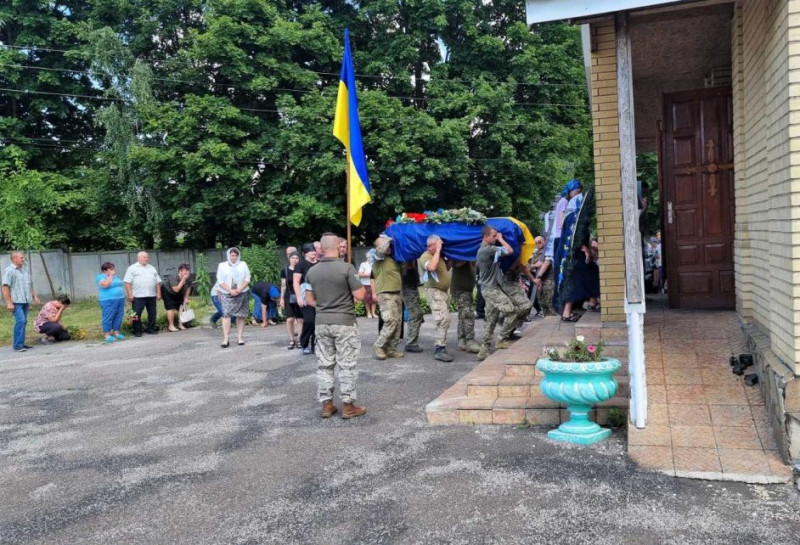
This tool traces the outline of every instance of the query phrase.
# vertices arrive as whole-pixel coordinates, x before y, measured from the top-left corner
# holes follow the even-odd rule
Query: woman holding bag
[[[289,264],[281,272],[281,291],[280,304],[284,311],[286,318],[287,329],[290,337],[288,347],[289,350],[300,347],[298,335],[302,328],[303,320],[299,305],[297,303],[297,297],[294,291],[293,278],[294,272],[301,258],[297,252],[293,252],[288,255]]]
[[[190,266],[186,262],[178,266],[178,274],[167,277],[162,284],[162,299],[166,311],[168,326],[168,331],[173,332],[186,329],[179,316],[183,306],[188,302],[191,293],[190,272]],[[175,325],[176,315],[178,315],[177,326]]]
[[[230,247],[227,252],[227,261],[219,264],[217,271],[218,288],[220,301],[223,311],[222,323],[223,327],[223,341],[220,347],[225,348],[229,347],[229,338],[232,316],[239,318],[236,322],[238,345],[244,345],[243,332],[246,319],[249,314],[249,286],[251,279],[250,271],[246,263],[240,260],[240,251],[235,247]]]

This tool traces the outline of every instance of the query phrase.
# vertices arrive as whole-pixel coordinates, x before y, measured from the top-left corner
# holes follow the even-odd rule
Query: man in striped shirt
[[[27,316],[31,302],[40,304],[39,299],[33,288],[32,280],[29,270],[24,268],[26,255],[22,252],[16,251],[11,253],[11,264],[2,273],[2,291],[7,310],[13,313],[15,321],[13,337],[13,349],[18,352],[23,352],[32,347],[25,343],[25,334],[27,322]]]

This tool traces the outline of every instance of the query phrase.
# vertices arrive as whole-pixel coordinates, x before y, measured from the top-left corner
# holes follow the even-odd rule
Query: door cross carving
[[[734,167],[733,163],[729,163],[717,164],[717,146],[714,139],[708,139],[706,146],[708,163],[704,165],[696,167],[680,169],[675,170],[676,174],[684,175],[700,173],[707,173],[709,176],[709,194],[713,199],[717,194],[717,172],[724,170],[731,171]]]

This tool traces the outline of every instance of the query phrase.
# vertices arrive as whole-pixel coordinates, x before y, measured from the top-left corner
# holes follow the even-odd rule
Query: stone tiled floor
[[[747,352],[746,342],[735,312],[703,311],[674,311],[667,309],[664,300],[649,304],[645,320],[645,344],[648,394],[648,424],[643,430],[628,425],[629,456],[640,465],[676,476],[752,482],[785,482],[791,480],[791,469],[781,461],[769,426],[763,398],[758,388],[745,386],[742,378],[731,373],[729,356]]]

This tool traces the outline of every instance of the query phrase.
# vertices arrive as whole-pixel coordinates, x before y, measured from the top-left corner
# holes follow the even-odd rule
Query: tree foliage
[[[120,247],[203,247],[298,242],[317,238],[322,231],[345,232],[345,165],[343,148],[331,135],[341,60],[343,28],[350,27],[357,75],[361,121],[373,198],[354,233],[357,242],[370,240],[399,212],[470,206],[492,216],[512,215],[534,224],[565,180],[574,176],[591,181],[591,129],[578,29],[564,24],[525,26],[524,3],[517,0],[361,0],[358,4],[342,0],[70,0],[54,3],[41,0],[12,0],[0,8],[0,87],[16,90],[0,94],[0,170],[17,188],[2,191],[3,209],[15,206],[21,188],[48,186],[31,206],[38,211],[42,245],[64,244],[78,250]],[[3,226],[1,243],[8,246],[22,243]]]

